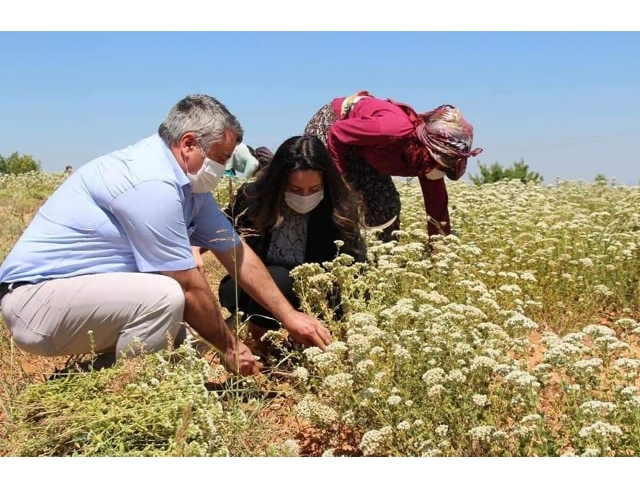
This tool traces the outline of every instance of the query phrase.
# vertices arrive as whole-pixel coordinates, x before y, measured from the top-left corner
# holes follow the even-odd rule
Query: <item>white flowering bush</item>
[[[636,456],[640,454],[640,340],[640,188],[565,181],[546,186],[507,181],[479,186],[448,182],[450,209],[455,235],[428,239],[420,187],[411,181],[398,184],[402,200],[401,228],[395,234],[397,241],[382,243],[367,234],[368,262],[356,264],[348,254],[321,264],[303,264],[292,272],[303,310],[326,321],[335,339],[325,352],[317,348],[287,347],[285,332],[270,332],[268,338],[287,356],[254,385],[267,397],[270,393],[281,399],[276,420],[274,431],[286,424],[299,424],[298,436],[287,430],[255,451],[252,455],[287,456],[304,455],[433,456],[503,455],[514,456]],[[12,412],[29,412],[7,430],[25,445],[21,454],[119,454],[114,445],[124,449],[121,454],[215,455],[248,453],[237,446],[248,437],[236,434],[269,419],[260,413],[265,404],[250,401],[242,407],[228,407],[201,385],[214,371],[194,361],[192,370],[172,369],[153,358],[118,398],[132,409],[117,424],[133,434],[119,443],[105,443],[116,427],[107,422],[109,436],[88,437],[77,428],[68,434],[57,429],[50,410],[64,410],[47,399],[53,385],[33,385],[9,405]],[[13,189],[0,188],[3,221],[12,229],[4,238],[0,252],[9,249],[43,196],[62,180],[56,176],[28,187],[28,176],[7,179]],[[148,403],[165,383],[175,406],[160,411]],[[235,192],[222,184],[216,197],[224,204]],[[93,378],[82,385],[90,391],[110,384]],[[91,402],[95,410],[107,411],[111,404]],[[27,212],[8,210],[11,201]],[[27,421],[41,416],[47,420],[32,425]],[[133,437],[146,438],[147,449]],[[159,419],[150,426],[148,417]]]
[[[306,264],[293,271],[305,311],[327,318],[337,340],[324,352],[308,348],[300,357],[305,371],[305,419],[313,418],[312,407],[317,407],[322,420],[315,423],[333,433],[345,429],[358,431],[362,455],[590,455],[639,454],[640,444],[637,429],[639,396],[634,388],[640,369],[640,363],[636,357],[640,292],[640,192],[637,188],[596,186],[583,183],[565,183],[545,187],[513,181],[477,187],[450,183],[451,216],[458,234],[434,239],[434,253],[428,248],[421,194],[416,184],[400,184],[403,205],[402,224],[395,242],[382,243],[369,236],[368,263],[354,265],[347,255],[323,265]],[[333,321],[327,292],[335,286],[340,287],[344,319]],[[594,322],[610,316],[618,317],[606,326]]]

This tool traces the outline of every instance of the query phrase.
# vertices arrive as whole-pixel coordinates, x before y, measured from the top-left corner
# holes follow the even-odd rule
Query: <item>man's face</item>
[[[183,136],[182,144],[183,148],[182,153],[187,169],[190,174],[196,174],[202,166],[205,160],[205,155],[198,140],[193,133],[188,133]],[[237,144],[237,137],[231,130],[227,130],[224,135],[222,140],[212,145],[207,151],[206,156],[217,163],[224,164],[231,157]]]

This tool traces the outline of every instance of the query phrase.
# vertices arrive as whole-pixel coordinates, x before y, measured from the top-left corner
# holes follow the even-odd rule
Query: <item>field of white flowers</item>
[[[457,235],[438,238],[432,251],[427,246],[426,224],[419,186],[410,182],[398,182],[403,204],[402,223],[397,242],[381,244],[369,234],[368,263],[354,265],[346,254],[323,265],[302,265],[294,271],[304,310],[326,319],[336,340],[326,352],[289,346],[284,333],[270,332],[267,340],[283,351],[266,376],[244,379],[227,377],[215,363],[198,357],[192,349],[179,350],[183,360],[169,360],[162,354],[59,381],[43,381],[19,372],[20,352],[13,348],[5,330],[0,335],[0,399],[3,415],[0,425],[0,450],[11,455],[198,455],[269,456],[289,455],[440,456],[635,456],[640,455],[640,188],[606,183],[560,182],[542,186],[511,181],[478,186],[449,182],[450,214]],[[62,181],[62,176],[34,175],[0,179],[1,261],[40,202]],[[337,283],[341,288],[345,318],[335,322],[325,296]],[[222,189],[217,198],[224,203],[229,196]]]

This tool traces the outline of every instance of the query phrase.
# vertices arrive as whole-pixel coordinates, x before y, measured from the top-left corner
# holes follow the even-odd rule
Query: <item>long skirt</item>
[[[364,160],[357,152],[357,148],[351,148],[346,162],[343,176],[352,189],[356,191],[361,195],[364,205],[364,219],[367,227],[376,227],[382,225],[390,220],[395,216],[396,220],[379,234],[379,240],[386,242],[393,238],[391,233],[400,228],[400,214],[401,206],[400,197],[391,176],[381,174]],[[320,109],[309,121],[304,131],[305,135],[313,135],[319,137],[326,146],[327,135],[330,128],[338,119],[331,105],[327,104]]]

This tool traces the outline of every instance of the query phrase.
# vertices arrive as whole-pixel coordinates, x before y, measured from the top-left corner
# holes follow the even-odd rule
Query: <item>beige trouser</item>
[[[7,294],[0,303],[4,320],[17,346],[27,352],[45,356],[54,356],[115,351],[119,357],[121,352],[130,355],[140,352],[139,347],[135,346],[134,339],[139,338],[146,352],[155,352],[167,347],[168,343],[175,339],[181,329],[185,302],[184,294],[178,282],[172,278],[160,275],[141,273],[107,273],[52,280],[32,285],[24,285]]]

